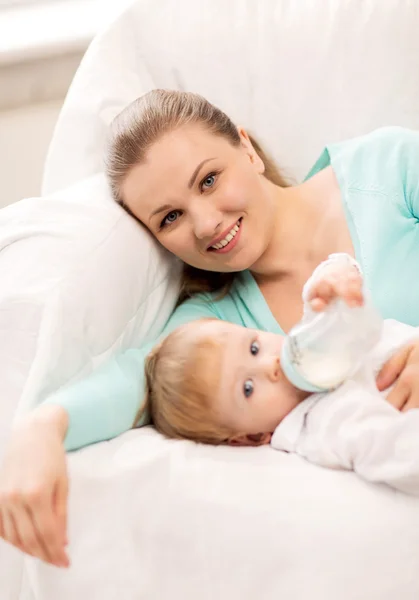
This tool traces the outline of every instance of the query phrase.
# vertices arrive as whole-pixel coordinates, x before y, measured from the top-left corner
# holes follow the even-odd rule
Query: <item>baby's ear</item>
[[[259,446],[269,444],[271,440],[272,434],[270,433],[260,433],[258,434],[239,434],[232,437],[228,440],[229,445],[240,446]]]

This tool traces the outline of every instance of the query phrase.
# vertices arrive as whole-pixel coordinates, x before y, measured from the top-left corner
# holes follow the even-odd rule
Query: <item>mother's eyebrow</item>
[[[214,157],[206,159],[205,159],[200,163],[198,165],[192,174],[192,175],[188,183],[188,187],[190,190],[193,186],[195,182],[197,176],[199,172],[203,165],[209,161],[213,160],[216,158]]]
[[[166,204],[159,207],[159,208],[152,212],[150,216],[150,221],[151,219],[151,218],[159,213],[172,209],[172,206],[170,204]]]

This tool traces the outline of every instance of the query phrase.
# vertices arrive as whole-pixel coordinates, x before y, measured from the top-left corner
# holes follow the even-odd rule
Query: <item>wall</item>
[[[43,166],[49,144],[61,105],[82,57],[94,35],[105,28],[133,0],[54,0],[54,2],[22,2],[3,10],[0,17],[0,208],[25,197],[35,196],[40,193]]]
[[[39,195],[42,177],[42,171],[48,147],[61,106],[62,101],[55,101],[32,105],[27,105],[20,108],[0,111],[0,178],[1,182],[0,203],[0,208],[5,206],[22,198]]]

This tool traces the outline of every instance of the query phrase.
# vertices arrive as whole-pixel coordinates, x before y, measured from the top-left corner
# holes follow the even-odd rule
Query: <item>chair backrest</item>
[[[250,2],[242,0],[138,0],[92,43],[76,75],[58,122],[45,169],[44,192],[49,193],[102,170],[103,144],[109,122],[126,104],[152,88],[159,87],[197,91],[221,107],[237,122],[248,128],[258,137],[289,175],[299,179],[306,173],[324,144],[361,134],[383,125],[401,125],[419,129],[419,70],[416,63],[419,50],[419,7],[416,0],[362,0],[267,0]]]

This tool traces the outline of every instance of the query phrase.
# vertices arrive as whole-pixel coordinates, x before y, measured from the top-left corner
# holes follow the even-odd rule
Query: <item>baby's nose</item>
[[[279,357],[273,357],[270,359],[270,363],[268,369],[268,376],[271,381],[274,382],[278,381],[278,380],[280,376],[281,370]]]

